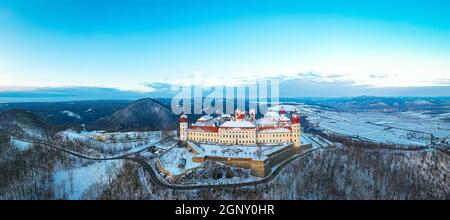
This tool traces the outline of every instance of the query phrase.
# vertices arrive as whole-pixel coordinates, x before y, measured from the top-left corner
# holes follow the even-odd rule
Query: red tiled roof
[[[189,129],[192,130],[197,131],[212,132],[216,132],[217,134],[218,130],[218,127],[212,126],[190,126]]]
[[[184,116],[180,117],[179,122],[182,123],[187,123],[188,122],[188,118],[186,117],[182,117]]]
[[[300,119],[299,115],[295,113],[294,115],[293,113],[291,120],[293,124],[297,124],[300,123]]]

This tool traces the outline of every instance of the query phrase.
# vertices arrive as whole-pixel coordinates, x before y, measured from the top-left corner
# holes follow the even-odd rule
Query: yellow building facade
[[[286,143],[290,142],[297,147],[301,145],[300,134],[300,119],[297,113],[292,114],[290,119],[282,112],[278,113],[272,112],[268,112],[263,118],[256,120],[251,114],[245,117],[245,113],[236,114],[234,118],[228,118],[225,122],[221,116],[214,118],[209,116],[205,116],[201,118],[195,123],[189,126],[187,116],[183,115],[180,119],[180,140],[185,141],[189,141],[227,145],[244,145],[273,144]]]

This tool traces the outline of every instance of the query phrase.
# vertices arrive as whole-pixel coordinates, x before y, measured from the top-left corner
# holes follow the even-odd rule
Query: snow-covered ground
[[[179,176],[184,174],[181,181],[185,184],[194,184],[198,185],[209,184],[224,184],[248,182],[258,180],[258,177],[250,176],[250,170],[243,170],[240,168],[229,167],[229,172],[234,173],[228,177],[223,176],[219,178],[213,179],[211,172],[213,171],[210,166],[203,163],[196,163],[191,160],[196,155],[187,148],[178,147],[174,147],[162,154],[159,158],[162,166],[174,176]],[[250,158],[256,160],[264,160],[271,153],[288,146],[288,144],[269,145],[259,146],[249,146],[233,145],[233,146],[209,144],[199,144],[190,142],[190,145],[198,151],[200,156],[212,156],[232,158]],[[222,169],[224,165],[217,165],[215,169]],[[216,171],[217,172],[223,173],[226,171]],[[185,165],[179,165],[185,163]]]
[[[19,122],[18,127],[21,127],[23,132],[23,136],[27,138],[31,138],[39,140],[45,140],[46,138],[46,132],[43,130],[39,128],[32,128],[25,126],[27,125],[21,125]]]
[[[121,153],[130,153],[138,151],[155,144],[157,148],[167,149],[174,145],[174,141],[171,142],[157,143],[168,135],[172,135],[176,134],[176,131],[170,131],[165,133],[161,131],[133,132],[122,132],[106,133],[102,131],[86,131],[76,132],[72,130],[66,130],[59,133],[62,138],[69,141],[80,141],[94,147],[101,149],[114,149]]]
[[[298,108],[296,106],[292,105],[274,105],[276,106],[272,106],[268,108],[269,111],[273,111],[277,112],[281,110],[282,107],[285,111],[289,112],[293,112],[298,111]]]
[[[234,158],[248,158],[256,160],[264,160],[268,154],[276,151],[288,146],[288,143],[269,145],[250,146],[234,145],[226,145],[208,144],[194,143],[190,142],[191,146],[195,148],[202,156],[212,156]]]
[[[331,142],[319,136],[311,134],[305,133],[301,133],[301,143],[302,145],[307,144],[312,144],[312,149],[328,147],[334,144]]]
[[[115,160],[111,161],[102,161],[93,163],[89,165],[68,170],[60,169],[55,172],[53,178],[53,183],[57,192],[57,198],[75,199],[82,199],[83,195],[93,184],[100,183],[104,183],[108,180],[109,176],[114,174],[108,174],[108,169],[119,169],[122,165],[123,161],[119,160]]]
[[[84,131],[78,132],[71,130],[66,130],[59,133],[70,140],[92,140],[112,143],[117,142],[130,142],[143,140],[147,139],[151,139],[160,138],[164,136],[163,131],[157,131],[135,132],[115,132],[107,133],[103,131]],[[168,131],[167,134],[172,135],[176,134],[176,131]]]
[[[10,141],[11,146],[18,148],[18,149],[23,151],[26,150],[30,149],[32,147],[32,143],[27,142],[19,140],[16,139],[12,137]]]
[[[364,139],[371,141],[385,143],[407,145],[412,145],[425,146],[431,144],[431,134],[438,138],[444,138],[450,136],[450,124],[441,119],[442,115],[432,115],[425,112],[405,112],[393,113],[371,112],[357,112],[353,113],[343,112],[329,111],[312,106],[306,105],[298,105],[301,114],[306,115],[308,121],[326,132]]]
[[[66,115],[70,117],[76,118],[77,119],[81,119],[81,116],[80,115],[70,111],[66,110],[62,111],[61,112],[61,113]]]
[[[202,163],[197,163],[192,161],[194,154],[195,153],[191,152],[186,148],[185,148],[176,147],[169,150],[162,155],[159,159],[164,167],[166,169],[173,175],[177,176],[189,170],[200,167]],[[185,166],[183,166],[179,167],[180,164],[182,160],[185,160]]]

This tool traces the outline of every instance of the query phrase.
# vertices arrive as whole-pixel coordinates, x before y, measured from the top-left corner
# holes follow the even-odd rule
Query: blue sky
[[[39,89],[51,87],[102,87],[130,91],[147,92],[154,91],[153,83],[184,85],[192,83],[192,77],[201,73],[207,85],[224,84],[231,85],[254,79],[271,77],[317,84],[315,96],[322,96],[321,89],[330,83],[350,87],[365,87],[369,89],[382,88],[444,87],[450,85],[450,30],[449,1],[384,1],[354,1],[350,0],[334,1],[268,1],[232,1],[139,1],[11,0],[0,0],[0,91]],[[297,95],[295,91],[290,91],[289,96]],[[309,77],[313,72],[314,78]]]

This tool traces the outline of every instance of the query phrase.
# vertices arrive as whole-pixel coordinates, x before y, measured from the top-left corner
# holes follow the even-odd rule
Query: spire
[[[280,116],[281,115],[285,115],[286,113],[286,111],[282,105],[280,110],[279,111]]]

